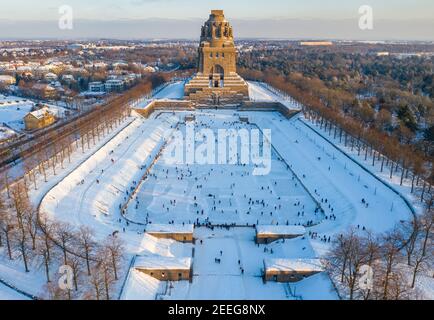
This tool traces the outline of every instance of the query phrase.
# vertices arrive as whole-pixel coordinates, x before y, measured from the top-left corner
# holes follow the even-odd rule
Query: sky
[[[228,20],[238,27],[238,37],[295,38],[326,38],[383,39],[434,40],[434,0],[428,0],[262,0],[45,0],[41,1],[27,0],[0,0],[0,38],[53,37],[67,38],[82,37],[145,38],[161,37],[166,38],[197,38],[197,29],[208,16],[211,9],[224,9]],[[374,30],[362,33],[358,31],[359,9],[363,5],[372,5],[374,16]],[[57,26],[60,15],[59,8],[64,5],[69,5],[73,11],[74,30],[60,30]]]

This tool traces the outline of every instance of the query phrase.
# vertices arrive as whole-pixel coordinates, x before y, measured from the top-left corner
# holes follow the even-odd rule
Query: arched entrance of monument
[[[218,65],[213,66],[210,71],[210,87],[219,88],[225,87],[224,86],[224,68],[220,65],[216,64]]]

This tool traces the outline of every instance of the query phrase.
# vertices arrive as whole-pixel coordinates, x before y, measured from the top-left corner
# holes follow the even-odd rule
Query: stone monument
[[[198,51],[199,56],[198,61],[197,72],[190,82],[185,87],[185,98],[194,102],[199,105],[203,105],[220,106],[238,104],[249,99],[248,86],[246,82],[236,73],[236,66],[237,52],[235,46],[232,26],[226,21],[223,10],[212,10],[209,19],[204,25],[201,30],[200,45]]]

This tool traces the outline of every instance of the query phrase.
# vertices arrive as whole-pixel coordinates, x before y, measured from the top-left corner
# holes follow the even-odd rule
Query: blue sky
[[[361,5],[368,4],[374,8],[377,18],[384,19],[404,20],[413,19],[434,19],[434,0],[316,0],[184,0],[45,0],[41,1],[29,0],[21,0],[1,1],[0,19],[29,20],[46,20],[57,19],[59,6],[67,4],[73,8],[75,17],[79,19],[104,20],[112,20],[158,18],[174,18],[178,19],[201,18],[208,15],[209,9],[224,9],[228,17],[243,19],[248,18],[264,18],[268,19],[283,18],[314,19],[347,19],[357,17],[358,9]]]

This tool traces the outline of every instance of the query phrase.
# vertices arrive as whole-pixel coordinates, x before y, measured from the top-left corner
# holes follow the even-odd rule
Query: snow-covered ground
[[[8,287],[0,283],[0,300],[24,300],[27,298],[22,295]]]
[[[289,96],[281,96],[278,91],[273,88],[271,88],[275,91],[270,90],[270,88],[267,84],[258,82],[248,81],[249,91],[249,96],[251,101],[262,102],[272,102],[277,101],[281,103],[290,109],[295,110],[301,110],[301,105],[296,101]]]
[[[154,99],[182,99],[184,96],[184,87],[185,83],[183,81],[179,81],[179,82],[172,83],[156,94],[153,98]]]
[[[272,153],[271,171],[270,175],[260,176],[252,175],[253,167],[240,165],[216,165],[212,164],[202,165],[174,165],[165,161],[166,157],[175,146],[177,140],[172,140],[163,153],[161,161],[157,162],[150,172],[150,176],[141,186],[136,196],[136,201],[128,207],[127,216],[130,220],[142,223],[185,223],[190,224],[194,222],[220,224],[235,224],[240,225],[251,224],[306,224],[308,220],[317,223],[323,219],[323,215],[315,212],[316,204],[285,164],[276,154]],[[239,123],[239,117],[232,111],[225,112],[205,111],[195,113],[196,119],[195,131],[206,128],[214,130],[217,137],[217,129],[225,128],[254,130],[255,126]],[[180,125],[179,130],[184,136],[185,132],[185,125]]]
[[[413,218],[411,210],[403,200],[370,173],[365,171],[326,141],[296,119],[289,121],[277,113],[238,113],[231,111],[201,111],[195,113],[197,130],[204,127],[213,129],[229,127],[237,129],[250,126],[236,122],[239,115],[245,115],[262,129],[271,129],[274,149],[271,174],[261,177],[250,176],[250,167],[224,165],[214,166],[210,165],[170,166],[161,161],[152,168],[149,178],[140,186],[136,199],[128,208],[127,215],[131,220],[141,223],[174,223],[210,222],[214,224],[286,224],[306,224],[309,220],[317,224],[307,229],[319,235],[311,239],[304,239],[300,245],[297,240],[286,241],[285,245],[277,243],[272,258],[306,258],[325,257],[330,244],[329,239],[353,226],[379,232],[389,230],[399,221]],[[265,296],[274,299],[286,299],[285,288],[277,284],[262,285],[260,274],[264,256],[259,254],[253,242],[253,230],[237,228],[232,228],[225,233],[201,229],[195,231],[195,237],[204,240],[204,245],[195,245],[194,274],[193,283],[173,283],[161,298],[170,299],[196,299],[200,297],[215,299],[224,298],[224,292],[234,294],[225,298],[261,299]],[[287,162],[325,211],[327,219],[314,213],[315,203],[299,184],[286,166]],[[214,264],[214,258],[219,256],[219,250],[228,251],[228,264]],[[241,260],[245,266],[245,274],[239,274],[237,260]],[[297,292],[307,300],[308,296],[298,287]],[[321,298],[332,298],[326,289]],[[256,205],[257,200],[264,201],[265,205]],[[293,244],[298,244],[285,251],[285,247]],[[322,289],[329,286],[318,284]],[[200,256],[204,247],[204,257]],[[171,149],[170,142],[166,149]]]
[[[413,217],[410,208],[397,194],[307,126],[298,118],[287,120],[277,113],[202,110],[193,112],[155,113],[148,120],[135,115],[131,123],[72,170],[61,174],[39,190],[33,200],[37,202],[43,197],[40,209],[54,219],[68,222],[76,226],[86,225],[94,229],[97,238],[102,239],[116,230],[125,242],[128,261],[136,255],[159,257],[191,258],[193,248],[193,282],[161,282],[138,272],[133,268],[129,274],[122,295],[123,299],[294,299],[294,295],[307,299],[338,299],[328,275],[322,273],[292,285],[270,282],[263,284],[261,276],[264,259],[313,258],[325,257],[330,245],[329,239],[353,226],[379,232],[390,229],[398,222]],[[273,148],[270,174],[263,176],[252,176],[253,165],[171,165],[165,162],[165,156],[173,147],[172,133],[176,130],[185,133],[184,117],[193,113],[196,118],[195,125],[197,130],[207,128],[215,132],[219,129],[270,129],[272,133],[271,141]],[[236,224],[233,228],[195,228],[194,235],[197,240],[195,244],[183,244],[170,240],[158,239],[142,232],[148,222],[157,223],[189,223]],[[255,230],[253,224],[267,225],[304,224],[308,232],[304,237],[257,246],[254,242]],[[183,95],[183,82],[170,85],[158,94],[158,98],[180,99]],[[256,84],[250,84],[250,90],[256,101],[270,101],[279,97]],[[36,294],[41,291],[43,275],[31,273],[40,280],[24,284],[18,281],[19,276],[2,269],[0,260],[0,275],[9,274],[11,280],[27,288],[31,284],[39,288],[29,291]],[[127,223],[119,208],[128,203],[124,216],[132,222]],[[240,123],[239,115],[248,117],[251,124]],[[0,299],[9,293],[0,286]],[[315,212],[318,202],[325,213]],[[312,232],[318,233],[318,237],[311,237]],[[141,181],[148,170],[147,179]],[[137,191],[130,200],[132,191]]]
[[[11,262],[6,256],[5,249],[3,246],[0,250],[0,278],[19,289],[31,295],[39,297],[44,295],[45,276],[41,261],[32,261],[32,264],[29,266],[30,272],[25,272],[22,261],[16,251]],[[44,177],[37,174],[37,190],[32,190],[30,195],[32,203],[38,205],[46,194],[61,180],[67,176],[77,168],[82,163],[92,155],[97,150],[107,143],[130,125],[133,119],[129,118],[122,124],[108,135],[97,142],[97,144],[90,149],[84,151],[84,153],[80,150],[71,154],[71,163],[65,164],[65,168],[61,170],[60,165],[56,168],[57,174],[53,175],[52,171],[47,171],[47,182],[44,182]],[[13,169],[21,170],[19,164]],[[1,287],[0,291],[4,291]],[[23,299],[27,297],[23,296]]]
[[[29,268],[32,272],[26,273],[24,270],[22,261],[18,257],[11,262],[6,256],[5,250],[0,250],[1,255],[0,258],[0,279],[17,288],[33,296],[41,296],[43,292],[43,287],[45,283],[45,277],[42,267],[40,270],[37,263],[31,263]],[[5,291],[8,294],[14,293],[15,299],[29,299],[29,297],[23,295],[0,283],[0,300],[2,300],[2,296]]]
[[[32,111],[35,106],[35,102],[31,101],[31,100],[13,96],[6,96],[0,95],[0,129],[4,127],[3,134],[4,135],[9,132],[9,133],[5,138],[11,137],[12,132],[10,131],[19,132],[24,131],[24,123],[23,119],[26,114]],[[59,106],[50,105],[46,105],[48,108],[56,117],[61,118],[64,116],[66,109]],[[0,141],[2,138],[0,132]],[[9,128],[9,131],[5,130]]]
[[[278,101],[281,99],[277,95],[257,83],[253,82],[248,82],[249,86],[249,96],[251,100],[261,102]]]
[[[326,141],[317,135],[298,120],[290,121],[284,121],[282,116],[278,114],[266,116],[255,116],[252,120],[262,128],[272,128],[273,134],[273,144],[284,159],[289,162],[294,170],[303,176],[303,181],[313,193],[317,200],[321,201],[328,217],[333,214],[337,215],[337,220],[329,220],[316,227],[314,231],[327,234],[347,229],[350,225],[364,227],[375,232],[382,232],[390,229],[401,220],[407,220],[412,218],[411,210],[402,199],[381,183],[370,173],[365,171]],[[362,203],[362,198],[368,203]]]
[[[16,132],[13,130],[3,125],[0,125],[0,142],[4,140],[6,140],[16,135]]]
[[[209,299],[274,300],[295,299],[289,295],[288,284],[269,282],[264,284],[262,278],[263,260],[269,258],[307,258],[315,255],[307,238],[300,238],[278,242],[268,245],[256,245],[254,241],[255,232],[253,228],[233,228],[229,230],[217,228],[213,230],[205,228],[198,228],[195,233],[196,240],[193,268],[193,280],[191,284],[187,282],[173,283],[173,289],[163,298],[170,299]],[[296,284],[291,284],[292,289],[305,299],[336,299],[337,296],[328,278],[322,275],[311,279],[306,279]],[[215,263],[215,258],[221,259],[221,263]]]
[[[179,120],[177,116],[163,115],[157,119],[145,120],[139,117],[135,120],[133,124],[124,130],[63,180],[48,193],[41,204],[40,210],[54,219],[68,222],[76,226],[85,225],[92,226],[95,230],[97,238],[102,239],[116,231],[122,231],[126,221],[118,221],[121,217],[119,207],[127,198],[134,181],[139,181],[165,141],[164,136],[173,129]],[[126,244],[136,251],[142,238],[135,232],[126,233]]]

